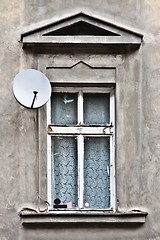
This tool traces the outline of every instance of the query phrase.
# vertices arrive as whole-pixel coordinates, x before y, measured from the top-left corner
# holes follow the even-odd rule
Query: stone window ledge
[[[101,211],[60,211],[56,210],[58,211],[50,211],[46,213],[28,212],[20,212],[20,216],[22,221],[22,224],[42,224],[40,223],[49,224],[58,224],[62,223],[62,224],[66,223],[70,224],[83,223],[91,223],[116,224],[128,223],[131,224],[144,224],[146,220],[147,212],[138,211],[122,212]]]

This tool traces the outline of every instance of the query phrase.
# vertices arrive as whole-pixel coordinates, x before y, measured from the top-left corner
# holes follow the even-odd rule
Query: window
[[[114,208],[115,193],[114,146],[114,129],[115,125],[114,118],[114,88],[91,87],[54,87],[48,109],[48,114],[49,118],[48,123],[48,150],[49,154],[48,161],[48,195],[50,204],[54,208],[81,209],[109,209]],[[57,205],[54,204],[55,199],[59,199],[61,203]]]

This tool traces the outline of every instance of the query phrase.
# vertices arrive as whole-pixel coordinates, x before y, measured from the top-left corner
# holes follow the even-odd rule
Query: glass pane
[[[109,123],[110,121],[110,116],[109,112],[110,108],[110,94],[106,93],[87,93],[85,94],[84,95],[84,123],[87,125],[101,125],[105,125]]]
[[[57,93],[53,92],[51,98],[51,107],[52,105],[51,114],[51,120],[52,124],[61,125],[67,125],[76,124],[77,122],[77,94],[75,93]]]
[[[72,202],[72,206],[75,207],[77,206],[78,193],[77,192],[77,152],[77,142],[75,138],[76,137],[52,137],[51,139],[52,155],[52,195],[53,203],[55,198],[59,198],[63,204],[67,203]]]
[[[110,141],[109,137],[87,137],[86,136],[85,141],[84,168],[84,205],[89,204],[89,208],[94,208],[98,209],[109,208],[110,204],[110,178],[109,174],[110,164]]]

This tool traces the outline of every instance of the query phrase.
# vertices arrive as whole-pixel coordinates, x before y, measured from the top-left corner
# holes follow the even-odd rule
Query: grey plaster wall
[[[136,240],[141,239],[160,240],[160,177],[159,173],[160,167],[160,97],[159,65],[160,59],[160,23],[159,19],[160,5],[160,0],[123,0],[119,1],[115,0],[96,1],[98,0],[73,1],[63,0],[59,1],[45,0],[1,0],[0,11],[0,125],[0,240],[34,239],[38,240],[45,239],[78,239],[94,239],[111,239]],[[39,171],[39,139],[43,134],[38,135],[38,121],[45,129],[45,106],[38,117],[37,111],[27,109],[19,105],[14,98],[12,92],[12,80],[19,71],[25,68],[38,68],[37,56],[23,51],[20,41],[20,35],[26,27],[42,23],[51,18],[56,19],[79,11],[83,11],[96,16],[135,30],[144,35],[144,40],[139,50],[131,54],[122,57],[122,66],[117,79],[116,91],[117,105],[117,140],[116,161],[117,183],[117,197],[120,210],[127,211],[137,209],[149,212],[145,224],[132,227],[128,225],[115,227],[115,225],[102,227],[95,225],[86,229],[85,225],[72,228],[70,226],[60,227],[35,226],[30,228],[22,226],[18,212],[24,206],[38,208],[41,197],[46,195],[46,186],[42,184],[46,179],[46,161],[42,162],[41,171]],[[41,159],[45,154],[46,146],[44,140],[42,154]],[[39,174],[43,172],[43,182],[39,183]]]

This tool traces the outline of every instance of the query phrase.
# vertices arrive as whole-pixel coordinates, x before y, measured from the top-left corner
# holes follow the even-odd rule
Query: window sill
[[[138,211],[122,212],[102,211],[50,211],[46,213],[28,212],[20,212],[20,216],[22,221],[22,224],[39,224],[43,223],[48,224],[58,224],[63,223],[61,224],[68,223],[66,224],[86,223],[90,224],[92,223],[115,224],[113,223],[120,224],[124,223],[135,224],[144,224],[146,220],[147,212]]]

